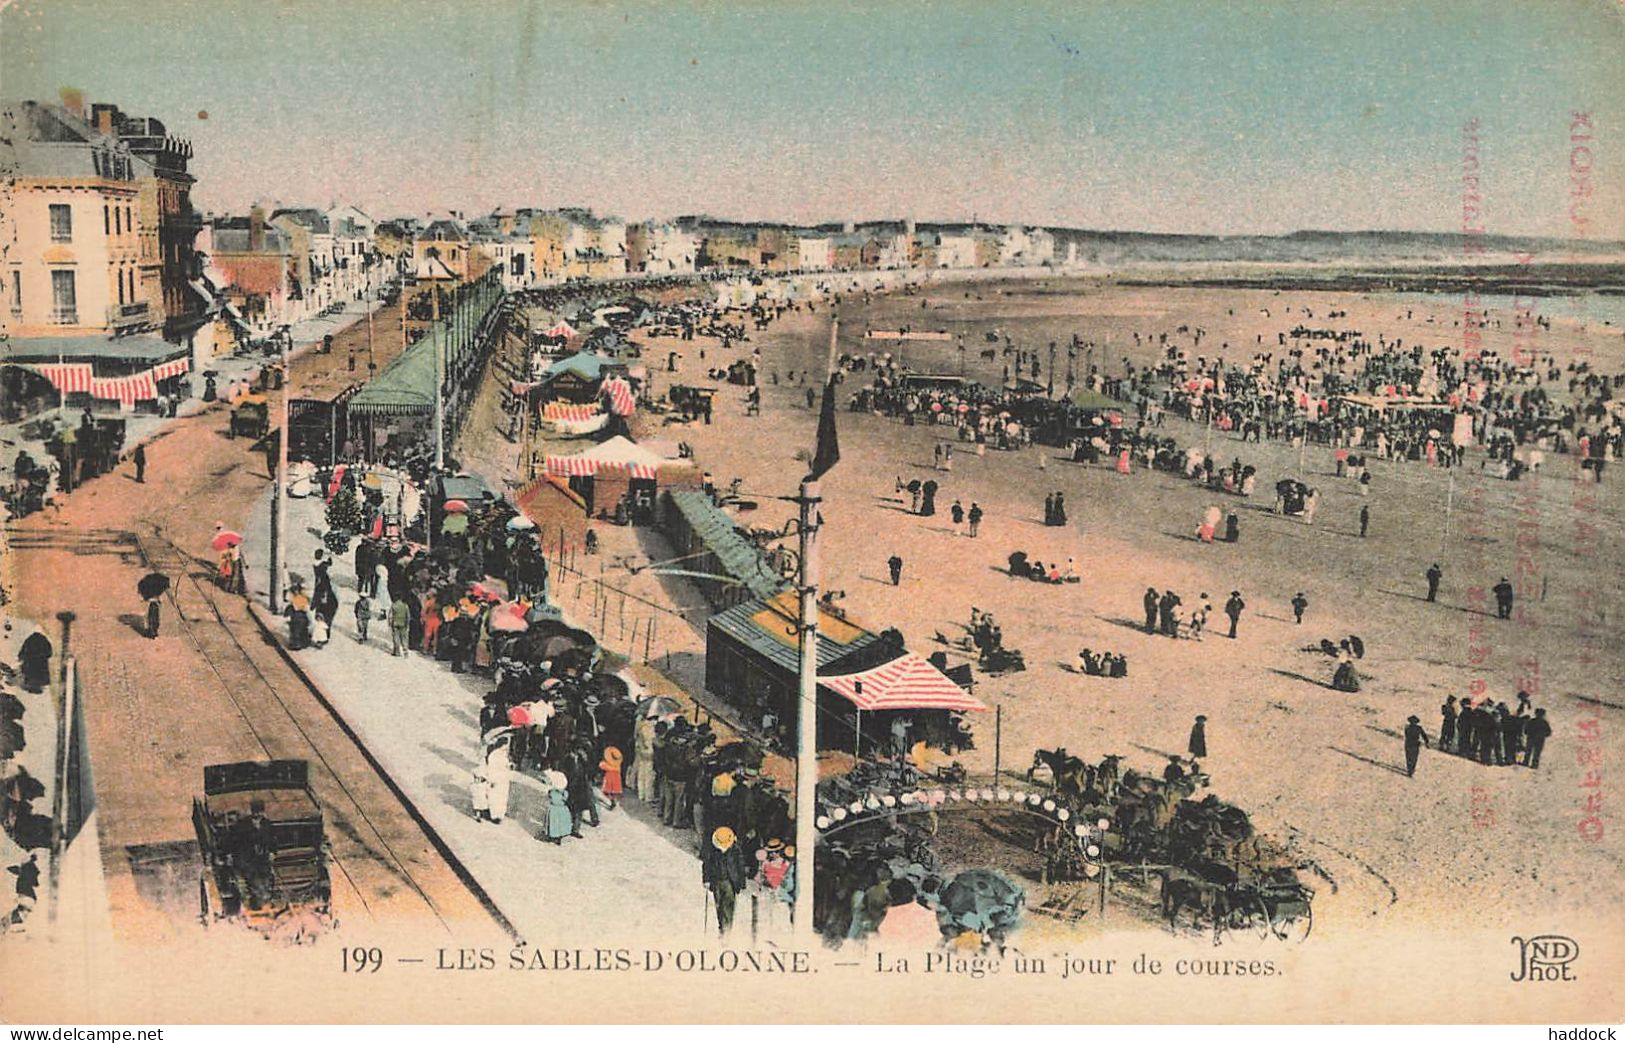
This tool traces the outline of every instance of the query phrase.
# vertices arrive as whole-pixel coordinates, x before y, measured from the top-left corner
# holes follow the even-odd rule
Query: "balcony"
[[[49,322],[53,325],[76,326],[79,322],[78,314],[76,307],[53,307],[49,313]]]
[[[107,311],[107,325],[115,330],[146,324],[151,321],[149,301],[139,301],[131,303],[110,305]]]

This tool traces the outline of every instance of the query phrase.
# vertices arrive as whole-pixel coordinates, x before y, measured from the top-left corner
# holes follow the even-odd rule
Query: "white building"
[[[825,271],[834,267],[834,240],[829,236],[808,236],[804,235],[799,238],[799,252],[798,269],[805,271]]]

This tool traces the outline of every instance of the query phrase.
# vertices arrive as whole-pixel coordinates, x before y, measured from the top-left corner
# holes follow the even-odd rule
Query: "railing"
[[[150,305],[149,301],[137,301],[132,303],[109,305],[107,315],[108,326],[119,327],[143,323],[149,320]]]
[[[50,323],[56,325],[77,325],[79,320],[76,308],[65,308],[55,307],[50,310],[49,319]]]

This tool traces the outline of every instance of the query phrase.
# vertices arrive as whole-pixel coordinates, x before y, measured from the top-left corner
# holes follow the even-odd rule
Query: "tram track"
[[[197,576],[198,561],[155,528],[151,539],[163,548],[155,553],[148,540],[135,533],[128,533],[147,568],[181,580],[201,600],[214,626],[201,627],[186,612],[173,581],[168,595],[181,628],[238,713],[253,739],[268,759],[304,759],[313,766],[313,781],[327,816],[331,860],[345,878],[367,915],[375,915],[364,886],[351,871],[352,862],[364,861],[382,867],[416,897],[439,924],[450,931],[451,925],[325,752],[270,679],[225,616],[213,590]],[[255,707],[265,708],[291,725],[299,740],[291,743],[255,714]],[[246,682],[231,679],[236,670],[222,669],[222,663],[245,663],[250,674]],[[224,644],[210,635],[224,635]]]

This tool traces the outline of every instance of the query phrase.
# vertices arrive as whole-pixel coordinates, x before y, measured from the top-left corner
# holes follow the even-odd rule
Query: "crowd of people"
[[[1530,693],[1519,690],[1514,707],[1486,698],[1458,700],[1453,694],[1440,707],[1441,718],[1436,747],[1439,752],[1449,752],[1487,766],[1521,766],[1538,770],[1544,747],[1553,730],[1544,708],[1533,708]],[[1433,746],[1418,716],[1409,717],[1405,738],[1407,775],[1414,775],[1421,748]]]

